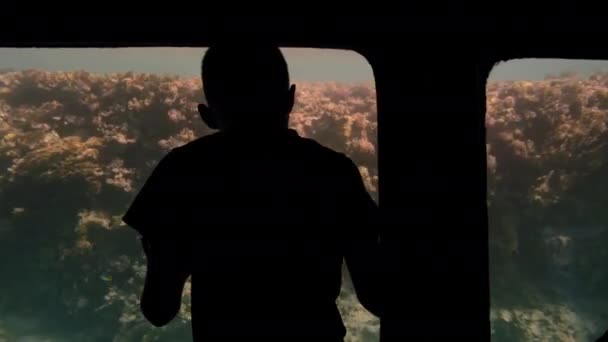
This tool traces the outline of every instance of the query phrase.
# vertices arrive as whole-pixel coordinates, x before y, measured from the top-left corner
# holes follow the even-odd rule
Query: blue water
[[[23,282],[17,284],[0,283],[0,293],[11,294],[0,298],[0,342],[84,341],[100,335],[99,341],[141,341],[144,334],[157,335],[163,341],[188,339],[189,325],[178,320],[164,330],[153,330],[142,318],[136,303],[137,287],[128,281],[130,276],[141,282],[142,256],[131,236],[112,235],[114,231],[97,227],[89,230],[96,255],[69,255],[63,260],[65,250],[78,244],[79,213],[96,210],[103,214],[92,219],[97,224],[107,218],[103,212],[119,214],[116,204],[128,201],[116,188],[106,193],[106,198],[79,210],[64,219],[51,215],[65,208],[21,208],[22,204],[40,196],[40,191],[50,191],[43,199],[69,197],[73,192],[65,190],[66,185],[82,190],[82,183],[65,185],[61,179],[56,180],[57,191],[48,189],[49,184],[23,173],[16,183],[23,188],[15,190],[8,169],[31,160],[22,156],[7,133],[0,130],[0,166],[0,185],[3,191],[12,191],[19,200],[0,217],[0,253],[24,268],[18,272],[7,263],[3,265]],[[0,68],[58,70],[84,70],[100,73],[129,71],[177,74],[183,76],[196,76],[204,49],[150,49],[92,50],[48,49],[0,49]],[[588,295],[589,282],[582,278],[576,264],[560,265],[548,263],[541,273],[544,279],[532,281],[515,273],[508,288],[524,297],[527,286],[547,291],[535,295],[546,302],[508,307],[511,312],[524,311],[532,317],[536,311],[542,312],[543,333],[561,329],[565,332],[583,331],[589,335],[577,335],[582,341],[608,327],[601,314],[607,300]],[[357,124],[347,128],[335,105],[349,89],[327,87],[307,88],[305,94],[314,106],[301,106],[317,112],[305,114],[299,123],[329,145],[341,148],[355,157],[358,165],[366,167],[371,175],[366,181],[373,185],[377,180],[375,153],[363,148],[357,149],[363,139],[356,129],[365,130],[375,149],[375,92],[370,91],[369,96],[346,104],[347,114]],[[316,81],[369,81],[373,79],[369,65],[357,54],[328,50],[285,50],[293,79]],[[576,72],[583,76],[608,69],[608,61],[535,60],[512,60],[497,65],[489,76],[492,81],[519,80],[541,80],[551,74],[558,75],[563,72]],[[42,139],[22,134],[34,129],[30,124],[39,120],[59,131],[67,129],[62,121],[55,120],[53,116],[85,115],[81,113],[51,113],[26,92],[20,94],[20,105],[0,106],[0,128],[13,117],[22,116],[32,120],[10,122],[15,133],[32,144]],[[339,299],[349,330],[349,342],[377,341],[378,322],[359,306],[350,288],[346,287]],[[146,113],[145,119],[130,116],[130,127],[125,128],[115,116],[101,118],[95,110],[85,114],[106,122],[90,131],[98,135],[125,131],[128,136],[151,122],[166,122],[166,107]],[[559,232],[572,236],[575,255],[598,246],[592,243],[599,239],[594,229],[581,228]],[[535,332],[535,323],[512,321],[504,324],[511,335],[494,336],[495,341],[521,341],[521,331]],[[61,93],[62,97],[55,100],[73,103],[93,101],[89,93],[101,90],[85,91],[78,87],[78,91]],[[151,132],[164,131],[157,139],[177,136],[182,126],[157,125]],[[139,160],[116,143],[114,155],[102,155],[104,162],[119,158]],[[107,276],[108,265],[116,265],[124,254],[129,254],[127,271],[118,271],[111,277]],[[154,158],[162,155],[157,141],[138,142],[137,149],[152,149]],[[26,305],[28,299],[41,291],[48,293],[42,306]],[[71,155],[56,153],[62,158],[52,159],[42,169],[59,165]],[[0,101],[6,101],[18,86],[11,82],[8,92],[0,92]],[[114,168],[129,178],[127,166],[117,164]],[[92,159],[82,164],[84,170],[98,164],[98,160]],[[191,109],[182,103],[182,113],[197,118]],[[143,161],[136,171],[142,180],[146,172]],[[567,307],[562,316],[551,311],[556,306]],[[128,101],[133,95],[119,94],[120,101]],[[46,159],[44,149],[39,149],[35,156]],[[510,165],[497,160],[498,166],[508,170]],[[97,314],[104,317],[103,324],[92,318]],[[323,120],[306,120],[323,113]],[[356,118],[363,105],[365,118]],[[332,127],[331,132],[320,132],[322,127]],[[544,340],[568,341],[553,336]],[[14,298],[24,298],[15,308]],[[78,198],[65,205],[80,204]],[[43,313],[47,313],[56,319],[45,319]],[[328,95],[332,103],[320,101]],[[40,187],[33,190],[28,188],[32,183]],[[79,143],[79,152],[88,151]],[[104,178],[101,186],[110,187]],[[67,315],[66,308],[77,313]],[[86,314],[86,320],[88,325],[81,324]],[[507,293],[492,293],[498,297]],[[42,217],[35,209],[45,213]]]
[[[120,48],[108,49],[90,48],[53,49],[45,48],[41,49],[25,48],[0,48],[0,69],[9,68],[18,70],[29,69],[39,69],[53,71],[61,71],[84,70],[97,73],[122,72],[166,73],[188,77],[197,77],[200,73],[201,60],[206,48],[164,48]],[[373,80],[373,73],[371,67],[364,57],[352,51],[344,50],[297,48],[284,48],[282,50],[288,63],[291,77],[294,81],[367,82]]]
[[[519,80],[542,80],[549,75],[558,75],[564,72],[573,72],[585,77],[596,72],[608,71],[608,61],[596,60],[578,60],[556,59],[513,59],[515,60],[504,61],[497,64],[493,69],[489,76],[489,80],[496,81]]]

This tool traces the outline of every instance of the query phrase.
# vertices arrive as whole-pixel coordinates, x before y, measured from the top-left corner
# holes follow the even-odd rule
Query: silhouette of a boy
[[[346,332],[335,302],[341,287],[342,261],[346,261],[359,301],[372,313],[380,316],[378,284],[380,280],[378,258],[377,207],[366,191],[357,168],[350,159],[288,129],[289,114],[294,104],[295,85],[290,85],[287,65],[279,49],[273,45],[243,43],[236,45],[217,45],[210,47],[203,60],[202,76],[207,105],[199,105],[200,115],[207,125],[220,131],[172,150],[158,165],[122,220],[141,233],[148,261],[148,269],[140,306],[144,315],[155,326],[164,326],[179,312],[185,280],[192,275],[192,321],[194,341],[228,341],[258,338],[262,341],[342,341]]]

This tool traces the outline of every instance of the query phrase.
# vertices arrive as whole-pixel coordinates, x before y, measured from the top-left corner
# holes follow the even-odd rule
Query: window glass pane
[[[608,129],[608,61],[524,59],[505,62],[494,67],[487,85],[487,157],[491,279],[491,316],[493,341],[594,341],[608,329],[608,250],[605,245],[608,240],[608,181]]]
[[[145,260],[135,232],[121,223],[120,218],[156,164],[170,149],[212,132],[198,117],[196,106],[203,98],[199,76],[201,59],[206,49],[172,48],[127,48],[123,49],[0,49],[0,261],[0,341],[153,341],[190,340],[190,287],[186,287],[182,309],[178,317],[163,329],[154,328],[143,319],[138,305],[146,269]],[[350,51],[310,49],[283,49],[297,90],[297,98],[290,125],[301,134],[349,155],[359,167],[367,188],[377,202],[377,144],[376,99],[371,68],[362,56]],[[374,341],[378,339],[379,322],[358,304],[345,271],[345,279],[338,303],[348,330],[347,341]]]

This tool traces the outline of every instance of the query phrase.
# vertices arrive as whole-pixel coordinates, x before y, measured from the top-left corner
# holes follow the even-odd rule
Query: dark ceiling
[[[410,49],[419,54],[446,54],[456,56],[466,54],[554,57],[585,57],[598,52],[607,31],[604,18],[599,17],[604,11],[600,8],[595,9],[559,2],[505,1],[488,6],[460,4],[448,6],[433,3],[409,2],[407,6],[382,7],[368,3],[356,13],[346,11],[325,13],[326,8],[318,8],[313,15],[314,4],[292,4],[292,9],[276,14],[259,8],[248,15],[221,15],[225,13],[182,7],[158,9],[147,7],[137,10],[123,8],[117,10],[107,6],[101,11],[81,10],[76,14],[70,13],[67,8],[50,7],[50,13],[41,9],[38,13],[6,11],[0,24],[0,45],[11,46],[206,46],[216,35],[228,32],[258,33],[274,38],[282,46],[324,47],[360,49],[365,46],[380,45],[389,49]],[[197,4],[204,9],[205,4]]]

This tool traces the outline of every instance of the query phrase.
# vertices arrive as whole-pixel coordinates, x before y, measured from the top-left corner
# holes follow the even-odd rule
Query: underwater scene
[[[110,58],[88,60],[75,58],[75,50],[53,55],[58,50],[40,49],[19,55],[14,48],[0,51],[0,342],[85,341],[190,341],[190,289],[187,283],[180,313],[167,327],[156,328],[145,320],[138,307],[146,269],[145,259],[136,233],[119,220],[159,160],[172,148],[212,132],[201,122],[195,106],[204,99],[199,76],[201,51],[171,54],[180,68],[189,64],[192,71],[164,67],[172,61],[160,58],[138,70],[129,63],[154,54],[137,55],[131,48]],[[608,239],[608,181],[608,73],[602,70],[608,63],[577,61],[520,60],[497,64],[487,83],[487,157],[492,341],[592,341],[608,330],[608,254],[605,244]],[[369,193],[378,202],[376,94],[371,69],[362,57],[326,54],[325,50],[309,49],[306,53],[285,53],[297,87],[296,103],[289,125],[300,133],[351,157],[357,164]],[[346,341],[378,342],[379,321],[357,303],[346,269],[338,305],[348,331]],[[316,76],[306,78],[307,70],[317,70]]]
[[[487,84],[486,133],[490,251],[492,341],[596,341],[608,328],[608,180],[608,71],[608,61],[516,60],[496,65]],[[521,73],[522,66],[529,72],[525,75]],[[505,77],[513,74],[518,75],[516,79]]]
[[[65,63],[65,59],[49,54],[46,59],[38,56],[48,50],[33,51],[16,59],[13,52],[0,50],[0,59],[6,51],[4,62],[12,57],[16,65],[31,57],[50,70],[34,68],[20,70],[7,67],[0,71],[0,261],[0,342],[85,341],[191,341],[190,284],[186,284],[180,313],[169,325],[158,329],[145,320],[138,307],[146,270],[146,261],[136,232],[120,221],[122,216],[160,159],[171,149],[213,132],[202,123],[196,105],[204,100],[199,73],[203,51],[196,51],[189,76],[162,67],[156,72],[92,72],[81,70],[53,71],[52,62]],[[296,104],[291,116],[290,126],[300,134],[350,156],[358,166],[367,188],[374,199],[378,201],[376,99],[371,68],[361,56],[358,61],[366,79],[346,79],[337,75],[337,82],[323,79],[293,80],[297,88]],[[338,300],[339,308],[348,332],[346,341],[378,341],[379,320],[365,310],[357,301],[345,268],[343,288]],[[288,51],[287,59],[298,75],[298,55]],[[313,69],[318,66],[318,60],[304,66]],[[124,54],[135,53],[126,48]]]

